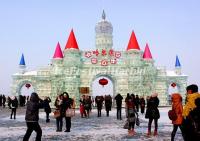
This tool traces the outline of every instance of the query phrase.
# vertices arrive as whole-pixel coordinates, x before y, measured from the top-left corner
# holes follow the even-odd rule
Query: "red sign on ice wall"
[[[100,52],[97,48],[97,50],[91,51],[87,51],[85,52],[85,56],[86,58],[90,58],[91,59],[91,63],[93,64],[97,64],[98,63],[98,59],[97,58],[99,55],[104,56],[109,56],[113,58],[110,59],[105,59],[101,60],[101,64],[102,66],[106,66],[110,63],[111,64],[117,64],[117,59],[121,57],[121,52],[117,51],[115,51],[112,49],[111,48],[108,52],[104,49],[103,48]]]

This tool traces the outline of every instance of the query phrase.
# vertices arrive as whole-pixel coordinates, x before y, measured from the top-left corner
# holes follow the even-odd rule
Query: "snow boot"
[[[157,136],[158,134],[156,130],[154,132],[154,136]]]
[[[133,128],[131,131],[131,135],[134,136],[136,133]]]
[[[128,136],[132,136],[132,131],[130,130],[128,130]]]
[[[152,131],[148,130],[147,136],[151,136],[151,132]]]

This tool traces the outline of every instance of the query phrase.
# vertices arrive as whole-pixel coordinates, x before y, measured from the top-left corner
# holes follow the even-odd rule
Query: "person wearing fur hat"
[[[39,120],[39,109],[42,108],[43,108],[43,102],[39,97],[37,93],[33,92],[30,97],[30,99],[27,103],[27,106],[25,118],[27,127],[27,130],[23,139],[23,141],[28,141],[33,131],[33,129],[36,133],[36,139],[34,140],[38,141],[41,141],[42,133],[41,127],[40,126],[38,122]]]
[[[157,93],[153,93],[155,94],[152,94],[149,100],[148,99],[146,114],[145,113],[145,118],[149,119],[148,126],[148,131],[147,135],[150,136],[151,134],[151,125],[154,119],[155,128],[154,132],[154,136],[158,135],[157,134],[158,124],[158,119],[160,118],[160,114],[158,109],[159,101],[158,96],[157,98],[158,94]]]

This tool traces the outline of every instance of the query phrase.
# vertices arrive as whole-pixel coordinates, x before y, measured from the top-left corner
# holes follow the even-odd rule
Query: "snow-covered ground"
[[[45,119],[45,113],[41,109],[40,116],[40,120],[39,122],[41,126],[43,133],[42,137],[42,141],[105,141],[144,141],[170,141],[170,137],[172,129],[172,125],[170,120],[168,119],[167,112],[170,108],[160,108],[161,117],[158,122],[159,127],[158,128],[158,136],[154,137],[155,136],[148,137],[146,136],[147,130],[148,120],[144,118],[144,115],[139,114],[140,121],[141,123],[139,127],[135,126],[136,135],[130,138],[127,134],[127,129],[123,129],[123,126],[126,120],[125,115],[125,111],[123,108],[122,116],[123,120],[116,120],[116,109],[113,108],[111,112],[109,117],[106,117],[106,113],[105,110],[102,110],[102,117],[97,117],[96,109],[93,109],[90,118],[81,118],[78,110],[76,110],[76,116],[72,118],[72,125],[71,132],[64,132],[65,128],[63,128],[63,132],[56,132],[56,125],[55,120],[51,114],[51,122],[46,124]],[[15,120],[11,119],[9,115],[11,110],[7,109],[0,108],[0,141],[21,141],[25,133],[26,129],[26,124],[24,118],[25,109],[21,108],[17,110],[17,116]],[[181,141],[183,140],[181,135],[180,130],[178,130],[175,139],[177,141]],[[35,134],[33,131],[30,141],[35,141]],[[154,131],[154,125],[151,130]]]

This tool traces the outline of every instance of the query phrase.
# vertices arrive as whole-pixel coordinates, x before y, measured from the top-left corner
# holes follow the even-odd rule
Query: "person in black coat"
[[[142,97],[140,100],[140,102],[141,114],[144,114],[145,108],[145,99]]]
[[[109,115],[109,111],[111,111],[112,103],[112,97],[109,95],[105,95],[105,107],[107,115],[108,117]]]
[[[3,108],[5,108],[6,98],[4,94],[2,98],[3,102]]]
[[[140,100],[138,95],[136,95],[135,100],[135,104],[137,112],[139,112],[139,110]]]
[[[44,106],[43,104],[44,108],[44,110],[46,114],[46,121],[47,123],[50,122],[49,115],[51,112],[51,108],[49,104],[51,101],[52,100],[48,97],[45,97],[43,102]]]
[[[67,109],[72,107],[73,101],[70,97],[69,99],[69,96],[67,92],[64,92],[63,95],[64,96],[63,101],[63,108],[62,109],[64,110],[61,112],[65,114]],[[63,132],[70,132],[71,126],[71,117],[66,117],[65,115],[66,126],[66,130]]]
[[[16,97],[17,96],[13,96],[11,99],[9,105],[8,103],[10,110],[11,108],[11,112],[10,119],[12,119],[12,114],[14,117],[15,120],[16,118],[16,110],[18,107],[18,101]]]
[[[155,124],[154,136],[158,135],[157,134],[158,124],[158,119],[160,118],[160,114],[158,109],[159,101],[159,100],[157,96],[159,94],[155,93],[153,94],[152,94],[149,100],[148,99],[146,114],[145,113],[145,118],[148,118],[149,119],[148,126],[148,132],[147,134],[148,136],[151,135],[151,126],[153,119]]]
[[[27,130],[23,139],[23,141],[28,141],[33,131],[33,129],[36,133],[36,139],[34,140],[38,141],[41,141],[42,133],[42,132],[41,128],[38,122],[39,120],[39,109],[42,108],[43,108],[43,102],[39,97],[37,93],[33,92],[30,97],[30,101],[27,102],[27,106],[25,118],[27,127]]]
[[[96,96],[95,101],[95,102],[97,105],[98,118],[99,117],[101,117],[101,112],[103,104],[104,99],[103,96]]]
[[[92,101],[90,97],[89,96],[85,96],[84,108],[86,112],[87,112],[86,117],[89,118],[90,108],[91,110]]]
[[[191,111],[189,117],[190,115],[191,124],[192,122],[191,126],[191,130],[193,131],[191,131],[193,135],[193,139],[194,141],[198,141],[200,138],[200,98],[197,98],[195,101],[195,103],[197,107],[193,110]]]
[[[118,93],[116,97],[115,97],[117,109],[117,119],[122,120],[121,113],[122,103],[123,97],[119,94]]]
[[[0,95],[0,106],[2,106],[2,95]]]
[[[19,104],[22,108],[23,104],[23,96],[21,95],[19,95]]]

